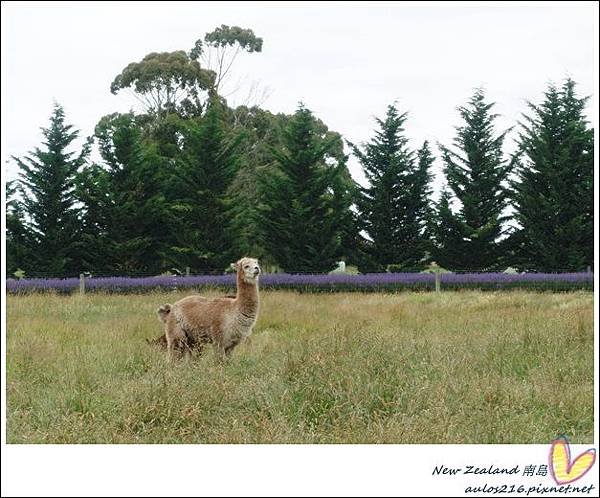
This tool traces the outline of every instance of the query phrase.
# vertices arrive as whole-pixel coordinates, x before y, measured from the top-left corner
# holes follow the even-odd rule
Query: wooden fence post
[[[186,276],[190,276],[190,268],[188,265],[186,268]]]
[[[437,263],[436,262],[432,262],[430,266],[431,270],[434,274],[435,282],[435,289],[436,293],[439,293],[441,289],[441,276],[440,278],[441,269]]]
[[[84,295],[85,293],[85,275],[82,273],[80,273],[79,278],[79,287],[80,295]]]

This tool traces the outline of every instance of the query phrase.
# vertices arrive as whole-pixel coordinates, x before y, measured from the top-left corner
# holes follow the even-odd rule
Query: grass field
[[[164,354],[144,343],[162,332],[154,310],[189,293],[67,296],[45,295],[7,296],[7,441],[11,443],[546,443],[563,433],[576,443],[593,442],[593,293],[460,292],[380,294],[303,294],[263,291],[261,314],[250,342],[237,347],[229,364],[219,366],[211,348],[201,358],[170,365]]]

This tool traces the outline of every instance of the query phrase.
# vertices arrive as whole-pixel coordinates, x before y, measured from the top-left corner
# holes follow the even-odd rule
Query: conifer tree
[[[238,254],[252,254],[268,263],[269,255],[263,244],[260,227],[261,221],[258,209],[262,197],[257,178],[261,175],[269,175],[273,168],[278,169],[271,150],[284,148],[283,131],[295,116],[281,113],[275,114],[257,107],[240,106],[229,113],[229,121],[234,130],[242,134],[244,138],[240,148],[240,167],[227,195],[233,199],[232,208],[234,231],[236,235],[234,243]],[[343,219],[340,223],[342,231],[342,253],[340,257],[351,264],[359,261],[358,246],[361,240],[357,225],[356,212],[347,208]],[[347,158],[344,152],[343,141],[339,134],[330,130],[323,122],[315,117],[315,133],[327,140],[331,139],[334,144],[328,154],[332,161],[345,163]],[[341,175],[337,177],[336,198],[344,205],[352,205],[355,201],[356,184],[347,169],[343,169]]]
[[[423,265],[427,256],[428,243],[425,231],[428,212],[428,201],[430,176],[429,169],[433,161],[433,157],[426,141],[416,155],[408,146],[408,141],[403,132],[407,113],[400,114],[394,105],[389,105],[385,119],[376,119],[379,126],[373,139],[361,149],[350,143],[352,149],[362,166],[369,185],[361,190],[358,206],[364,228],[370,240],[367,246],[374,266],[370,269],[382,271],[388,268],[401,269],[416,269]]]
[[[568,78],[560,88],[551,84],[547,88],[544,101],[538,105],[529,102],[530,115],[525,115],[519,134],[519,150],[516,159],[518,177],[510,186],[515,209],[514,217],[520,227],[511,238],[512,245],[515,255],[514,264],[521,269],[550,271],[563,270],[583,270],[593,264],[593,160],[594,154],[593,129],[589,127],[584,112],[588,98],[577,98],[574,80]]]
[[[84,258],[92,269],[122,274],[157,273],[163,270],[167,264],[164,255],[169,229],[169,218],[162,181],[165,174],[165,159],[158,154],[156,144],[144,142],[142,131],[132,114],[112,114],[101,119],[96,128],[96,135],[104,164],[86,168],[79,177],[78,195],[84,206],[84,237],[87,253]]]
[[[283,133],[283,146],[272,150],[275,166],[268,174],[261,177],[262,204],[259,209],[264,245],[270,256],[283,270],[291,272],[323,272],[332,270],[341,254],[341,223],[345,210],[349,208],[340,192],[341,183],[340,178],[346,168],[345,161],[334,158],[334,151],[339,145],[339,138],[319,132],[316,121],[310,110],[301,104]]]
[[[477,89],[468,104],[458,108],[464,124],[457,127],[457,134],[454,140],[455,151],[440,144],[445,167],[444,171],[450,190],[443,195],[438,206],[434,235],[435,243],[433,259],[444,267],[450,269],[484,270],[497,268],[501,263],[503,249],[500,242],[503,231],[503,223],[506,219],[503,213],[506,206],[506,190],[504,185],[510,166],[503,156],[502,147],[507,131],[495,136],[494,122],[498,115],[490,112],[494,104],[486,102],[483,90]],[[451,207],[451,193],[459,202],[454,211]]]
[[[215,99],[210,102],[204,115],[200,120],[189,120],[182,128],[182,149],[175,176],[172,180],[172,187],[176,190],[172,208],[176,209],[173,222],[175,241],[170,250],[174,260],[180,267],[187,266],[196,272],[214,271],[223,272],[229,264],[244,255],[236,251],[237,232],[246,226],[254,226],[244,210],[238,210],[243,204],[236,204],[235,199],[228,195],[228,191],[239,168],[239,146],[242,136],[231,131],[227,125],[222,103]],[[237,215],[239,225],[233,222]]]
[[[72,125],[66,124],[64,110],[60,105],[55,104],[48,128],[42,128],[45,150],[36,147],[29,155],[22,158],[13,157],[20,169],[20,185],[22,196],[22,205],[26,220],[25,224],[31,238],[31,267],[34,272],[57,276],[77,273],[80,268],[77,251],[80,228],[75,193],[75,178],[80,167],[84,164],[89,151],[89,143],[86,143],[78,155],[67,150],[78,136],[78,131],[74,130]]]

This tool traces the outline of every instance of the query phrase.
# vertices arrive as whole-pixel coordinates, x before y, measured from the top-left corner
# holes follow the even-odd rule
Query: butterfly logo
[[[596,450],[592,448],[585,451],[572,460],[571,457],[570,446],[566,436],[561,436],[553,441],[551,445],[549,460],[551,472],[554,479],[557,484],[561,485],[573,482],[581,478],[591,469],[595,462],[596,458]]]

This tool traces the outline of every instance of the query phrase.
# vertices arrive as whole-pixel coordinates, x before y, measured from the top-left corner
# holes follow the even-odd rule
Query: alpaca
[[[168,349],[167,344],[166,334],[164,331],[160,336],[154,339],[145,339],[147,344],[157,347],[162,350],[166,351]],[[167,315],[171,305],[167,304],[157,310],[159,316],[159,320],[164,323],[164,319]],[[186,347],[190,353],[195,349],[199,349],[197,344],[196,347],[188,345]],[[222,297],[224,298],[235,299],[236,295],[226,295]],[[201,352],[203,344],[200,344],[200,352]]]
[[[237,272],[237,292],[234,298],[228,296],[211,299],[196,295],[186,297],[173,304],[165,304],[157,310],[160,319],[165,325],[165,335],[167,348],[171,358],[180,357],[186,352],[194,350],[201,351],[208,342],[213,344],[220,360],[226,359],[237,345],[250,335],[257,319],[259,308],[258,279],[261,272],[257,259],[245,257],[230,266]],[[160,344],[162,337],[153,342]]]

